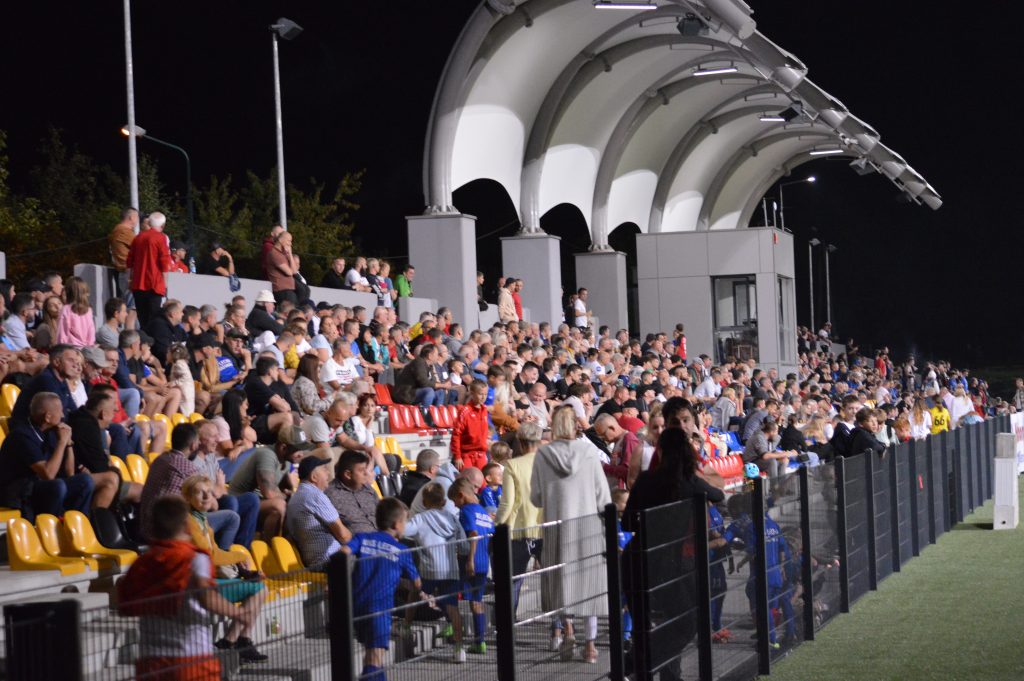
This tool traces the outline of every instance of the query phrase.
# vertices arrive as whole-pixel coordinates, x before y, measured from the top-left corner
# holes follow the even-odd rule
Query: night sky
[[[814,236],[839,248],[832,261],[833,307],[837,330],[867,346],[887,343],[897,350],[944,355],[974,367],[1017,358],[1024,335],[1017,319],[1022,236],[1017,224],[1016,191],[1020,183],[1014,135],[1021,116],[1012,82],[1018,56],[1016,29],[1024,15],[1019,3],[985,2],[971,4],[904,2],[752,2],[760,31],[809,65],[809,77],[882,134],[882,141],[900,154],[938,190],[946,204],[939,210],[896,202],[896,187],[879,175],[857,177],[843,161],[820,160],[803,166],[789,180],[815,173],[817,185],[786,187],[786,224],[796,235],[800,323],[807,323],[807,239]],[[478,0],[355,2],[179,1],[171,3],[136,1],[133,17],[137,122],[152,134],[185,147],[191,155],[196,183],[213,174],[267,173],[275,163],[271,47],[267,25],[283,14],[306,29],[297,40],[281,44],[287,176],[301,186],[310,176],[331,184],[347,170],[367,169],[355,236],[363,251],[401,259],[405,254],[405,215],[422,212],[421,168],[425,129],[432,98],[447,54]],[[8,131],[13,185],[23,189],[47,125],[55,125],[86,154],[127,173],[126,143],[117,131],[126,120],[121,2],[15,2],[5,7],[7,26],[0,47],[0,127]],[[456,206],[479,217],[478,234],[513,232],[511,205],[485,186],[456,192]],[[141,141],[140,149],[160,160],[163,178],[172,190],[183,191],[174,154]],[[569,212],[548,217],[544,225],[580,248],[589,244]],[[497,273],[497,233],[480,242],[481,259],[488,273]],[[823,270],[816,270],[817,320],[824,314]]]

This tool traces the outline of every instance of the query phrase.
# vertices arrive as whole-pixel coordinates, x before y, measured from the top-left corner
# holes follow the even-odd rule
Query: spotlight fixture
[[[803,114],[803,102],[795,101],[788,107],[780,112],[779,112],[778,116],[782,118],[786,123],[797,118]]]
[[[822,156],[840,154],[844,153],[843,149],[835,148],[837,149],[815,149],[809,152],[810,156]]]
[[[677,30],[682,36],[687,37],[707,36],[710,32],[707,23],[695,14],[691,13],[687,13],[677,24]]]
[[[787,119],[777,114],[769,114],[765,113],[760,116],[759,120],[762,122],[786,122]]]
[[[738,70],[732,63],[728,66],[704,68],[705,67],[698,67],[698,69],[693,72],[692,76],[707,76],[731,73],[737,72]]]
[[[302,33],[303,28],[293,21],[287,18],[281,17],[273,24],[268,28],[280,38],[284,40],[292,40]]]
[[[641,11],[654,10],[659,7],[652,2],[611,2],[607,0],[595,0],[594,5],[594,9],[619,10],[628,10]]]
[[[863,176],[871,173],[875,170],[868,162],[866,158],[862,157],[851,162],[850,166],[858,175]]]

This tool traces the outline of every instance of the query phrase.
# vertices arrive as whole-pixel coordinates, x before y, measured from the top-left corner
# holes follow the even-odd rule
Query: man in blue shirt
[[[75,408],[66,379],[71,372],[66,371],[66,367],[77,363],[78,371],[74,375],[81,375],[81,356],[77,350],[67,345],[56,345],[50,349],[50,365],[32,379],[21,392],[13,408],[9,423],[12,428],[21,425],[28,425],[30,418],[30,405],[35,395],[42,392],[55,393],[60,400],[64,416]]]
[[[42,391],[35,394],[28,406],[29,420],[13,427],[0,449],[0,503],[21,510],[26,519],[32,520],[38,513],[47,513],[60,517],[68,510],[89,511],[93,489],[93,478],[87,473],[76,473],[76,465],[71,442],[71,428],[63,422],[64,412],[61,397],[54,393]]]
[[[289,498],[285,522],[287,533],[296,544],[303,562],[307,567],[316,568],[326,563],[330,556],[341,548],[341,543],[351,540],[352,534],[342,523],[337,511],[324,493],[330,478],[328,466],[332,460],[311,454],[303,458],[298,467],[299,487]]]
[[[486,632],[486,617],[482,601],[486,584],[486,578],[489,567],[488,544],[494,529],[493,520],[488,512],[480,505],[472,484],[467,478],[461,478],[453,483],[448,492],[448,497],[459,510],[459,520],[470,542],[469,555],[465,558],[463,599],[470,602],[473,619],[475,642],[469,649],[469,653],[482,654],[486,653],[486,644],[484,640]]]
[[[15,295],[10,306],[10,315],[4,324],[4,334],[8,348],[15,351],[29,348],[30,344],[27,335],[27,323],[34,318],[36,313],[34,300],[31,293],[22,292]]]
[[[399,500],[390,497],[381,500],[376,509],[375,516],[378,531],[357,534],[344,549],[356,559],[352,579],[354,625],[357,639],[364,647],[364,665],[360,679],[364,681],[384,681],[383,660],[390,643],[391,621],[395,592],[402,577],[413,582],[414,591],[410,593],[410,601],[428,598],[420,592],[421,581],[409,550],[397,540],[404,534],[408,510]]]

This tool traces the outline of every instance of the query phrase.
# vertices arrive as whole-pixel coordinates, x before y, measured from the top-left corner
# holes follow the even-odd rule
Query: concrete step
[[[22,602],[28,597],[47,594],[56,594],[67,588],[75,589],[79,592],[88,592],[92,581],[100,576],[94,571],[86,571],[77,575],[63,576],[57,570],[17,571],[11,570],[9,566],[0,566],[0,605],[17,602]]]

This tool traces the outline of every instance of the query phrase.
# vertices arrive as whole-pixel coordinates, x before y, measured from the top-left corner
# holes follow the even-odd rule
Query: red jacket
[[[488,448],[489,436],[488,415],[486,407],[482,405],[467,404],[454,424],[450,445],[451,459],[461,461],[463,453],[485,452]]]
[[[140,232],[131,243],[127,259],[127,266],[131,271],[130,290],[150,291],[162,295],[166,295],[166,285],[164,273],[171,269],[171,257],[169,251],[168,239],[163,232],[155,229],[150,229],[144,232]]]
[[[178,615],[192,576],[192,561],[196,553],[210,554],[190,542],[177,540],[153,541],[148,551],[140,556],[117,586],[119,598],[119,611],[126,616],[153,615],[171,617]],[[212,560],[210,582],[214,577]]]

